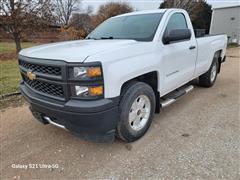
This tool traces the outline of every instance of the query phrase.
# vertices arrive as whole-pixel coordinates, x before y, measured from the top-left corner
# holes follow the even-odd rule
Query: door
[[[172,91],[188,82],[192,79],[194,72],[195,68],[195,64],[197,56],[197,46],[195,37],[192,32],[191,38],[187,40],[172,42],[169,44],[165,44],[162,51],[163,61],[162,63],[163,67],[163,76],[164,81],[163,85],[162,94],[166,94]],[[171,15],[165,28],[164,35],[172,30],[177,29],[192,29],[192,26],[190,20],[187,21],[185,15],[182,13],[175,13]]]

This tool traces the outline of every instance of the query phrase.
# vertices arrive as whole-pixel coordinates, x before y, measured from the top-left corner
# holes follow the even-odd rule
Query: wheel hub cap
[[[215,63],[212,68],[211,72],[211,76],[210,79],[212,83],[215,79],[217,74],[217,67],[216,63]]]
[[[141,95],[136,98],[131,107],[129,113],[129,122],[130,126],[133,130],[138,131],[145,127],[148,121],[150,116],[151,106],[150,99],[145,95]]]

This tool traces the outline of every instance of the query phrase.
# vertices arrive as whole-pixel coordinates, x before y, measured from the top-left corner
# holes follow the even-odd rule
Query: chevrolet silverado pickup
[[[191,91],[195,87],[190,83],[193,79],[198,79],[199,86],[206,87],[213,86],[221,69],[221,65],[225,60],[227,41],[227,35],[209,35],[196,38],[192,24],[188,14],[185,10],[177,9],[162,9],[130,13],[112,17],[104,22],[88,35],[86,39],[42,45],[22,50],[19,55],[19,67],[23,79],[20,85],[21,92],[30,104],[30,109],[34,117],[44,124],[51,124],[65,129],[82,138],[99,142],[112,142],[116,136],[127,142],[132,142],[143,136],[149,128],[153,119],[154,113],[159,113],[161,109],[168,106],[184,95]]]

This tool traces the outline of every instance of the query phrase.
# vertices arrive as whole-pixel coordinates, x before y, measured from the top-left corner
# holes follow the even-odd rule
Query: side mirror
[[[170,32],[165,33],[165,34],[163,38],[163,42],[164,44],[168,44],[175,41],[190,40],[191,36],[191,30],[189,29],[173,29],[175,30],[171,30]]]

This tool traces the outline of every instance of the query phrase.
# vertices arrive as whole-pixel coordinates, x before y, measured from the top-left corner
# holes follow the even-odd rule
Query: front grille
[[[53,75],[60,76],[61,74],[61,69],[60,67],[52,66],[48,66],[36,64],[25,62],[20,60],[19,63],[19,65],[25,68],[34,72],[38,72],[39,73]]]
[[[23,78],[24,82],[32,88],[36,90],[37,91],[54,96],[60,97],[64,97],[64,93],[62,85],[58,85],[44,82],[39,80],[30,80],[27,76],[23,75]]]
[[[103,85],[103,78],[95,79],[89,80],[91,79],[81,80],[77,81],[76,79],[71,79],[69,76],[69,70],[74,66],[82,66],[82,64],[76,65],[78,64],[71,64],[64,61],[59,60],[41,59],[27,57],[19,55],[19,66],[23,81],[24,85],[28,88],[29,92],[33,91],[37,94],[39,94],[44,97],[53,99],[64,102],[68,101],[72,95],[72,87],[76,84],[84,86],[94,86],[99,84]],[[84,64],[84,66],[88,66],[93,67],[101,65],[100,62]]]

